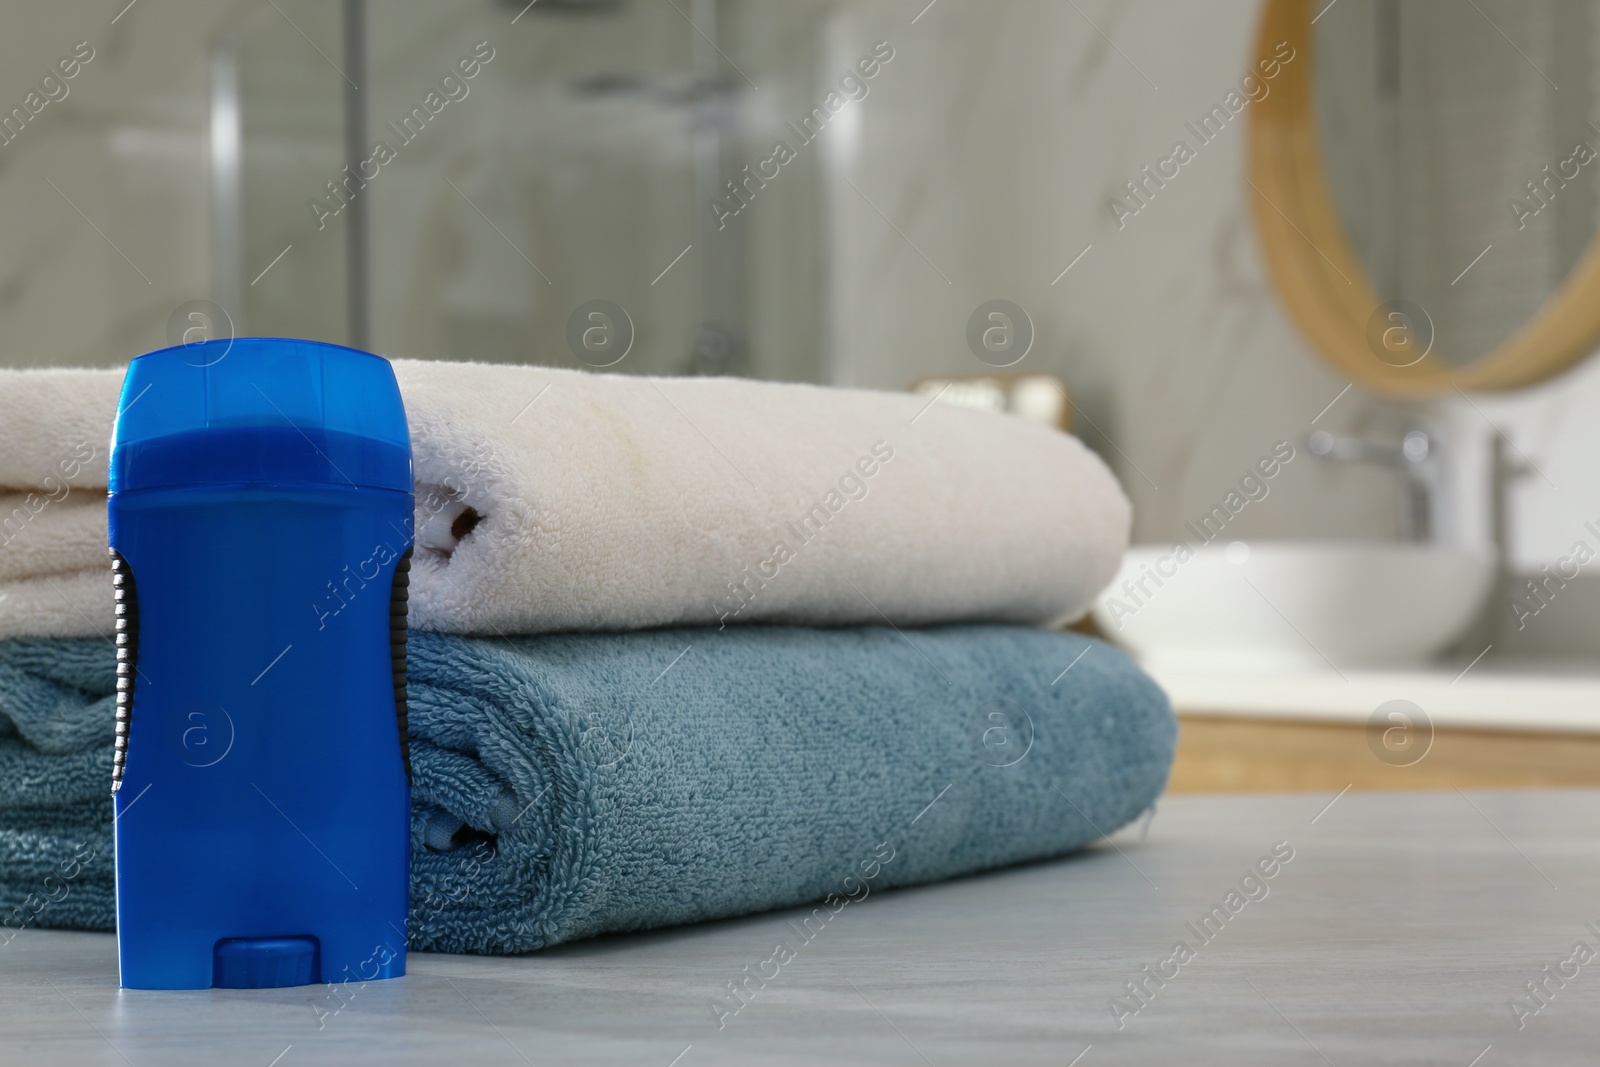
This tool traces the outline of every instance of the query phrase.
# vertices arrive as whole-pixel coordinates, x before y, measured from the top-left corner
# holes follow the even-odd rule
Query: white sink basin
[[[1335,666],[1400,666],[1421,664],[1460,637],[1482,607],[1495,572],[1493,551],[1472,546],[1373,541],[1323,542],[1264,541],[1205,545],[1180,562],[1170,546],[1141,545],[1131,548],[1120,573],[1095,604],[1094,616],[1102,631],[1146,662],[1171,667],[1207,669],[1288,669]]]

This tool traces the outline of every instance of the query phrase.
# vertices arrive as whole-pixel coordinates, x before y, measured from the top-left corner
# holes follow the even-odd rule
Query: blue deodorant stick
[[[131,361],[123,386],[111,451],[109,519],[117,605],[118,693],[114,771],[117,928],[122,986],[147,989],[256,988],[397,977],[405,973],[410,809],[405,694],[406,591],[412,543],[413,489],[408,427],[396,380],[386,359],[353,349],[301,340],[254,338],[210,341],[151,352]]]

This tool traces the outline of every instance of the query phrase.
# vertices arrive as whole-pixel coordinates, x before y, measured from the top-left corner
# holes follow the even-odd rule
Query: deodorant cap
[[[132,359],[123,387],[113,437],[109,481],[111,493],[146,488],[233,483],[323,484],[411,491],[413,487],[410,446],[404,407],[388,360],[345,346],[284,338],[239,338],[214,340],[153,351]]]

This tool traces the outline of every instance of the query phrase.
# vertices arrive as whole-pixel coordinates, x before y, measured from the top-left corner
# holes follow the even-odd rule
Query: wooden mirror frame
[[[1408,367],[1384,362],[1367,341],[1368,322],[1385,299],[1375,293],[1344,229],[1326,181],[1315,106],[1313,9],[1328,0],[1264,0],[1251,73],[1259,71],[1254,61],[1270,57],[1278,43],[1287,41],[1295,52],[1271,84],[1270,94],[1249,106],[1247,175],[1254,219],[1272,281],[1289,312],[1315,350],[1343,375],[1377,394],[1403,398],[1430,397],[1458,390],[1508,390],[1536,384],[1578,363],[1600,346],[1600,236],[1595,237],[1551,299],[1510,338],[1472,364],[1456,368],[1432,352]]]

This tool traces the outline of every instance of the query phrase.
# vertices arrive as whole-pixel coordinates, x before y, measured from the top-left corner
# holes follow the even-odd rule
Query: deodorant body
[[[389,362],[365,352],[314,342],[254,337],[162,349],[133,359],[126,375],[113,440],[109,496],[110,542],[117,595],[118,721],[113,773],[118,943],[122,986],[132,988],[266,987],[393,978],[405,972],[410,800],[404,693],[405,592],[412,542],[411,454],[404,410]]]

